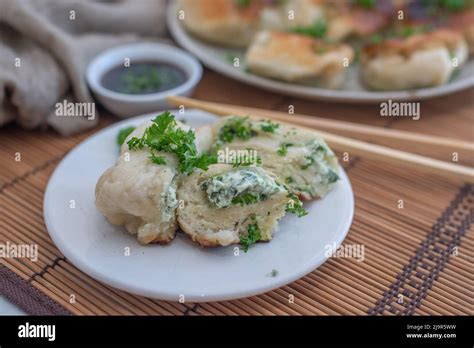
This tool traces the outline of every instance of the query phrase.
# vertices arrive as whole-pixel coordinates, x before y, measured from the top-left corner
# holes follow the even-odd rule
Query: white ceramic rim
[[[87,81],[90,87],[95,94],[119,101],[132,102],[151,102],[164,99],[169,96],[174,95],[179,95],[194,88],[202,78],[203,70],[202,66],[198,60],[190,54],[179,48],[167,44],[147,42],[139,43],[120,46],[107,50],[101,53],[94,58],[87,67],[86,76]],[[109,62],[107,60],[118,54],[129,57],[132,59],[141,59],[154,60],[169,63],[180,68],[185,72],[187,79],[183,84],[171,89],[156,93],[135,95],[116,92],[105,88],[100,81],[104,74],[111,69],[121,64],[122,61],[114,58]],[[139,50],[145,50],[148,52],[156,52],[156,57],[150,58],[145,54],[141,53]],[[172,57],[179,56],[185,63],[179,62]]]
[[[54,202],[50,197],[50,183],[54,181],[66,159],[74,155],[75,152],[93,138],[99,136],[106,131],[116,127],[134,123],[139,117],[143,119],[155,116],[159,112],[155,112],[126,119],[115,123],[101,130],[84,140],[70,151],[60,162],[50,177],[46,188],[43,203],[43,211],[45,223],[49,234],[55,244],[68,260],[79,269],[93,278],[99,281],[126,292],[142,296],[163,300],[177,302],[176,293],[172,293],[156,291],[149,291],[136,286],[133,284],[127,284],[127,286],[104,274],[90,267],[79,258],[68,252],[68,248],[59,236],[51,233],[53,223],[48,213],[53,207]],[[293,273],[289,276],[276,279],[273,283],[246,291],[227,292],[225,295],[209,297],[197,295],[186,295],[187,301],[192,302],[209,302],[239,299],[261,294],[281,287],[291,283],[303,277],[316,269],[329,258],[324,255],[312,258],[297,272]],[[339,173],[343,181],[347,183],[350,194],[346,195],[349,201],[350,211],[350,218],[347,219],[338,238],[334,241],[336,248],[341,245],[348,233],[352,224],[354,212],[354,196],[351,183],[342,166]],[[170,112],[177,114],[178,110],[170,110]]]
[[[252,74],[243,71],[232,67],[225,61],[207,53],[196,44],[198,40],[189,35],[180,24],[175,13],[178,5],[176,1],[171,1],[167,10],[167,20],[169,31],[177,43],[200,59],[205,66],[224,75],[244,83],[289,96],[293,96],[313,100],[321,100],[360,103],[376,103],[386,101],[390,99],[399,101],[408,100],[421,100],[449,94],[469,88],[474,87],[474,73],[470,78],[466,78],[435,87],[418,89],[403,91],[392,91],[384,92],[349,90],[334,90],[286,83]]]

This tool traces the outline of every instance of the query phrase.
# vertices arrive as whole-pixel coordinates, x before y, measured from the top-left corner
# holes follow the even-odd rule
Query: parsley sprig
[[[123,128],[119,130],[119,132],[117,136],[117,143],[118,145],[122,145],[125,141],[128,136],[135,130],[135,127],[131,126],[129,127]]]
[[[170,153],[176,155],[179,163],[178,167],[180,172],[189,175],[196,168],[207,170],[209,165],[217,163],[217,157],[206,154],[198,154],[195,142],[195,133],[191,130],[186,131],[179,127],[173,115],[168,110],[152,120],[152,124],[147,128],[141,138],[133,137],[127,143],[130,150],[142,149],[146,147],[150,149],[150,159],[153,163],[161,165],[166,164],[166,159],[162,156],[156,156],[155,152],[160,151]]]

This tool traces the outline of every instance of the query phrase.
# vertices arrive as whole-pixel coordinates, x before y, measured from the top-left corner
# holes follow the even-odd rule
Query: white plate
[[[183,294],[185,301],[196,302],[234,299],[262,293],[285,285],[314,270],[326,260],[325,252],[328,245],[340,245],[348,232],[353,216],[354,200],[350,182],[341,168],[341,179],[333,190],[322,200],[304,204],[310,214],[299,219],[291,214],[283,218],[273,240],[268,243],[258,243],[250,248],[247,254],[241,251],[239,256],[234,256],[235,246],[205,249],[192,242],[184,233],[179,233],[174,241],[168,246],[153,245],[142,246],[121,227],[110,225],[95,207],[95,185],[100,175],[117,160],[119,150],[115,140],[119,129],[126,126],[139,124],[154,117],[154,113],[116,123],[90,137],[70,152],[58,166],[49,180],[44,199],[44,217],[49,234],[57,246],[70,262],[95,279],[131,293],[177,302]],[[196,127],[215,121],[215,116],[195,110],[187,110],[186,115],[179,115],[178,119],[186,119],[190,126]],[[274,268],[279,274],[274,277],[269,275]],[[130,248],[130,256],[124,256],[126,248]],[[76,208],[69,208],[73,199]]]
[[[377,92],[364,89],[358,77],[358,66],[350,66],[344,85],[338,90],[333,90],[299,85],[282,82],[255,75],[247,72],[244,61],[245,51],[243,50],[222,47],[213,45],[200,40],[188,34],[181,24],[177,16],[177,3],[173,0],[168,7],[167,19],[170,32],[176,41],[184,48],[199,58],[204,65],[222,74],[239,81],[281,94],[309,99],[347,102],[368,103],[382,102],[389,99],[396,100],[420,100],[448,94],[474,86],[474,59],[470,59],[451,81],[443,85],[436,87],[402,91]],[[228,61],[229,57],[239,57],[240,67],[236,68]]]

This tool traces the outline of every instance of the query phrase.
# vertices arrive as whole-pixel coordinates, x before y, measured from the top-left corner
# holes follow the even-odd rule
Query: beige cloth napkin
[[[166,34],[165,14],[166,0],[139,0],[105,1],[83,0],[0,0],[0,127],[11,122],[15,122],[28,129],[51,126],[64,136],[91,128],[97,124],[99,117],[58,117],[55,113],[55,105],[59,102],[93,102],[87,86],[84,73],[88,63],[96,54],[105,49],[122,44],[141,40],[145,37],[155,39]]]

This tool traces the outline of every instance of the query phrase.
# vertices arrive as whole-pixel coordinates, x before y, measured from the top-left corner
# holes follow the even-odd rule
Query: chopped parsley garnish
[[[149,158],[154,164],[161,165],[165,165],[166,163],[166,161],[165,157],[161,156],[157,156],[153,154],[152,153],[149,157]]]
[[[414,27],[406,26],[402,28],[401,28],[399,32],[399,35],[402,37],[408,37],[413,35],[417,32],[416,31]]]
[[[233,198],[231,202],[233,203],[231,204],[237,204],[243,206],[255,203],[259,201],[259,200],[255,195],[248,193],[241,195]]]
[[[356,0],[355,2],[357,6],[364,7],[362,8],[370,9],[374,7],[376,3],[376,0]]]
[[[195,133],[191,130],[186,131],[178,127],[175,118],[170,112],[166,111],[152,120],[152,124],[147,128],[141,138],[134,137],[127,142],[130,150],[142,149],[148,147],[151,153],[150,160],[156,164],[165,164],[165,159],[161,156],[155,156],[153,151],[161,151],[175,154],[179,163],[178,167],[181,172],[189,175],[196,167],[206,171],[209,165],[217,163],[217,157],[206,154],[199,155],[195,143]]]
[[[246,7],[250,6],[251,2],[251,0],[236,0],[236,3],[238,7]]]
[[[274,269],[272,269],[272,271],[267,275],[271,277],[276,277],[278,274],[278,270]]]
[[[466,4],[467,1],[463,0],[440,0],[441,6],[442,6],[451,11],[458,11],[464,8]]]
[[[281,156],[285,156],[288,152],[288,147],[290,147],[294,145],[290,143],[283,143],[283,145],[282,143],[277,151],[277,154]]]
[[[322,20],[318,20],[311,26],[301,26],[290,29],[290,33],[291,32],[312,37],[317,38],[321,38],[325,37],[326,34],[328,29],[326,22]]]
[[[285,183],[288,184],[294,183],[295,182],[294,178],[290,176],[291,177],[287,177],[285,180]]]
[[[432,27],[429,25],[420,25],[412,26],[406,25],[408,26],[404,26],[397,28],[396,28],[390,31],[385,35],[387,39],[400,38],[406,38],[412,36],[412,35],[423,34],[432,30]]]
[[[135,127],[131,126],[129,127],[123,128],[119,130],[119,132],[117,136],[117,141],[118,145],[122,145],[125,141],[128,136],[135,130]]]
[[[287,203],[285,208],[286,212],[289,212],[294,214],[298,217],[302,217],[308,214],[308,212],[303,208],[303,204],[298,197],[298,196],[291,192],[288,192],[288,194],[289,202]]]
[[[258,134],[252,129],[251,123],[247,117],[237,117],[237,116],[228,120],[226,124],[220,129],[218,136],[218,140],[225,143],[230,143],[236,138],[243,140],[246,140]]]
[[[315,157],[314,159],[313,155],[308,155],[304,157],[307,161],[306,164],[302,165],[301,164],[301,169],[304,170],[308,169],[311,165],[315,163]]]
[[[257,223],[256,221],[255,223],[249,224],[248,227],[247,235],[245,236],[240,236],[240,244],[242,245],[244,252],[247,252],[250,246],[250,245],[254,244],[261,239],[261,232]]]
[[[369,41],[371,42],[369,43],[376,44],[381,43],[383,39],[382,35],[380,33],[376,33],[371,36]]]
[[[126,93],[134,94],[147,93],[155,91],[161,88],[163,82],[158,69],[154,67],[147,69],[139,69],[133,72],[131,71],[128,72],[121,77],[121,82],[123,86]]]
[[[280,125],[278,123],[274,123],[269,120],[265,120],[267,121],[263,121],[261,125],[261,130],[265,132],[272,133],[274,133],[276,129],[278,129]]]

